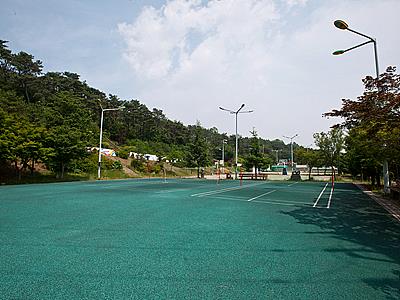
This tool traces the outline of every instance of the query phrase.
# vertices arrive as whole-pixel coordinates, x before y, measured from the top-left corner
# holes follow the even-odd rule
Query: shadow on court
[[[359,246],[349,249],[338,247],[325,248],[324,251],[331,255],[337,253],[342,253],[357,260],[361,260],[372,269],[382,267],[380,264],[387,263],[395,267],[384,270],[384,273],[378,273],[376,277],[363,279],[363,282],[374,289],[384,293],[387,299],[400,299],[400,224],[395,219],[391,217],[376,203],[351,184],[340,184],[335,191],[333,199],[333,206],[329,209],[317,209],[301,208],[290,211],[281,211],[282,214],[290,216],[296,219],[299,224],[311,224],[320,227],[323,231],[328,233],[336,239],[346,241]]]

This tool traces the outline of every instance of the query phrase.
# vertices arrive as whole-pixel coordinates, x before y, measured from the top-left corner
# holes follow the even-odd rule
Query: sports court
[[[400,299],[400,223],[354,185],[336,183],[334,191],[331,184],[322,183],[258,181],[223,181],[180,179],[143,179],[129,180],[0,186],[0,299]]]

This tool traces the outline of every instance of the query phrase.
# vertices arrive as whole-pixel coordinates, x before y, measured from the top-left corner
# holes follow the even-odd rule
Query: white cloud
[[[284,135],[300,134],[299,141],[307,145],[313,141],[312,134],[318,131],[328,130],[332,122],[322,118],[321,114],[339,106],[342,97],[356,97],[362,91],[361,78],[374,71],[370,51],[366,49],[338,58],[330,55],[335,48],[355,45],[360,39],[333,27],[332,23],[335,18],[343,18],[374,36],[379,36],[380,52],[389,61],[396,60],[395,50],[400,44],[395,31],[400,22],[395,17],[395,7],[400,8],[400,3],[395,1],[371,1],[361,2],[345,1],[335,5],[325,2],[311,9],[305,0],[255,0],[193,1],[171,0],[160,8],[146,7],[131,24],[119,24],[119,31],[126,44],[125,56],[137,75],[142,78],[139,90],[133,91],[145,104],[163,109],[169,117],[191,124],[198,120],[208,127],[215,126],[223,132],[233,133],[234,119],[218,110],[218,105],[234,109],[244,102],[247,108],[256,110],[253,115],[242,115],[239,124],[239,132],[245,136],[255,126],[260,135],[267,138],[280,138]],[[371,18],[391,23],[388,27],[374,28],[370,23]]]
[[[272,1],[261,1],[257,0],[249,1],[228,0],[224,1],[210,1],[204,6],[201,1],[194,0],[188,1],[176,0],[168,2],[161,9],[157,10],[152,7],[146,7],[133,24],[122,23],[117,26],[127,45],[125,56],[136,72],[143,74],[149,79],[166,77],[174,73],[186,72],[189,67],[197,62],[202,63],[206,60],[212,60],[219,65],[223,64],[225,68],[229,68],[237,59],[242,60],[254,46],[258,46],[266,42],[267,24],[278,17]]]

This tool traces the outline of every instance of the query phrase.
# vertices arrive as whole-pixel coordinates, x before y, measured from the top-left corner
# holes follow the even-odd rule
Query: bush
[[[136,159],[132,159],[131,163],[131,167],[135,170],[139,171],[140,172],[144,172],[145,170],[145,165],[143,161],[144,160]]]
[[[152,171],[153,172],[157,174],[159,174],[162,170],[163,169],[161,164],[155,164],[154,166],[153,164]]]
[[[120,161],[116,160],[117,161],[114,161],[112,165],[112,169],[116,170],[120,170],[124,168],[123,167]]]
[[[75,173],[81,173],[92,172],[96,170],[97,170],[98,164],[98,158],[97,154],[93,153],[86,157],[80,159],[76,159],[72,160],[68,166],[68,170],[72,171]]]
[[[122,158],[127,159],[129,158],[129,154],[130,152],[134,152],[135,151],[135,147],[129,146],[123,146],[125,147],[121,147],[118,151],[118,157]]]

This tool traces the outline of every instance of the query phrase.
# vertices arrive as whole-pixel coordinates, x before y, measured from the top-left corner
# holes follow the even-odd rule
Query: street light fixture
[[[245,105],[246,104],[242,104],[239,109],[235,111],[231,110],[221,107],[218,108],[221,110],[226,111],[230,113],[231,114],[235,114],[235,138],[236,142],[235,147],[235,179],[237,179],[238,169],[238,142],[237,123],[237,117],[239,113],[252,113],[253,111],[254,110],[245,111],[241,111]]]
[[[377,48],[377,44],[376,39],[373,38],[369,36],[354,30],[350,28],[346,22],[342,20],[337,20],[333,22],[336,28],[343,30],[347,30],[368,39],[368,41],[344,50],[338,50],[333,52],[332,54],[335,55],[340,55],[352,50],[358,48],[367,44],[372,43],[374,44],[374,52],[375,62],[376,74],[377,80],[379,77],[379,68],[378,63]]]
[[[100,133],[99,149],[98,166],[98,179],[102,178],[101,177],[101,158],[102,142],[103,124],[104,112],[106,111],[121,110],[125,108],[125,106],[121,106],[117,108],[109,108],[105,109],[101,106],[101,102],[100,105],[102,112],[101,110],[101,114]]]
[[[374,47],[374,54],[376,74],[376,79],[379,80],[379,68],[377,50],[377,44],[376,39],[362,33],[361,33],[349,28],[348,24],[345,21],[341,20],[337,20],[333,22],[335,26],[336,27],[342,30],[347,30],[368,39],[368,41],[347,49],[345,50],[338,50],[333,52],[333,55],[339,55],[351,50],[352,50],[365,45],[369,43],[373,43]],[[386,159],[383,164],[384,189],[384,193],[388,193],[389,191],[389,178],[388,163]]]
[[[293,155],[293,139],[299,136],[297,135],[299,134],[295,134],[295,135],[291,137],[286,136],[282,136],[285,138],[290,139],[291,143],[290,141],[291,149],[291,168],[293,172],[293,158],[294,160]]]

